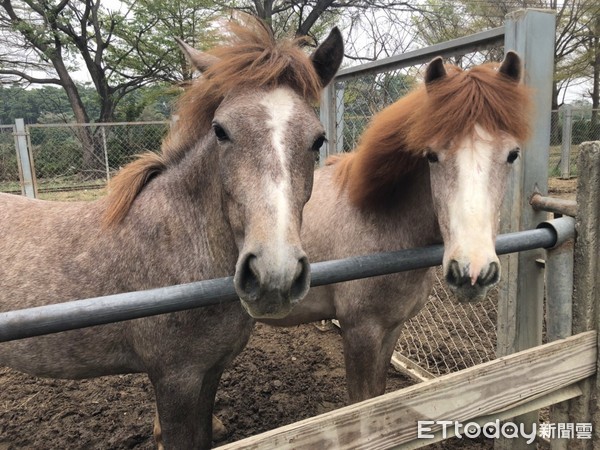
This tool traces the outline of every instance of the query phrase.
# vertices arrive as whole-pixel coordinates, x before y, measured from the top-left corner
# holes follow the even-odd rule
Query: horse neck
[[[148,206],[142,209],[149,215],[148,220],[152,222],[160,222],[170,227],[171,241],[179,240],[182,251],[188,253],[192,252],[208,267],[216,269],[216,276],[220,276],[222,271],[232,272],[237,256],[237,250],[229,222],[223,210],[223,197],[222,186],[219,179],[218,152],[213,139],[203,138],[182,155],[181,160],[170,167],[148,185],[139,200]]]
[[[401,179],[397,180],[392,194],[384,207],[373,210],[381,222],[387,224],[389,233],[394,234],[401,233],[403,238],[413,246],[420,246],[441,242],[441,236],[434,208],[430,184],[429,164],[423,159],[415,166],[413,170],[403,175]]]

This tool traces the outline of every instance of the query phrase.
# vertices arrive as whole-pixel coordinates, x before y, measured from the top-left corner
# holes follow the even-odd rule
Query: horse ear
[[[317,73],[321,81],[321,84],[324,88],[333,78],[340,66],[344,55],[344,48],[342,35],[338,28],[334,27],[326,39],[313,53],[310,58]]]
[[[522,73],[522,65],[521,60],[519,56],[516,52],[512,51],[508,51],[498,71],[498,72],[503,74],[515,81],[518,82],[520,81]]]
[[[188,60],[195,68],[201,72],[206,70],[220,59],[216,57],[200,51],[192,47],[179,38],[175,37],[175,39],[179,46],[182,51]]]
[[[446,76],[447,74],[442,57],[438,56],[430,62],[426,69],[424,82],[427,85]]]

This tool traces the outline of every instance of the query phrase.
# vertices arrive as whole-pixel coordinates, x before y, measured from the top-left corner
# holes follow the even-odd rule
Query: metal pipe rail
[[[373,73],[378,73],[386,71],[428,62],[437,56],[442,55],[446,58],[454,56],[461,56],[467,53],[477,51],[496,46],[504,42],[505,32],[505,27],[498,27],[434,45],[371,62],[340,70],[336,75],[334,82],[347,81],[348,79]]]
[[[220,278],[173,286],[66,302],[0,313],[0,342],[24,338],[172,312],[204,306],[215,305],[238,300],[233,284],[233,277]],[[311,287],[393,273],[430,267],[441,264],[443,255],[443,245],[434,246],[354,257],[311,264]],[[496,244],[497,255],[540,248],[551,248],[557,245],[561,238],[560,229],[565,227],[566,217],[543,223],[544,227],[533,230],[504,234],[497,237]]]

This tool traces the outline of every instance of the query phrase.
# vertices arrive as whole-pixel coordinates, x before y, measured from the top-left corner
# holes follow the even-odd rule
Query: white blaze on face
[[[476,126],[474,135],[466,138],[458,146],[455,163],[458,171],[456,195],[452,197],[448,207],[450,224],[450,253],[449,258],[457,260],[461,265],[469,264],[469,273],[472,285],[474,285],[482,269],[496,259],[493,237],[495,228],[494,224],[496,217],[494,210],[495,201],[491,196],[491,192],[489,186],[493,168],[493,139],[486,131]]]
[[[285,244],[289,221],[290,210],[289,199],[291,188],[290,175],[288,171],[288,154],[285,145],[285,136],[294,108],[294,98],[291,90],[284,88],[277,88],[266,95],[260,102],[265,108],[268,114],[267,125],[271,131],[271,137],[272,145],[275,151],[273,156],[280,164],[281,174],[277,182],[267,178],[266,184],[267,195],[276,211],[275,223],[273,225],[273,243],[279,251],[280,262],[284,262],[286,245]]]

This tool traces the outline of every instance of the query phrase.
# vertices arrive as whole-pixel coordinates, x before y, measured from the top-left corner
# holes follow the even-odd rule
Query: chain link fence
[[[549,153],[549,178],[568,178],[577,176],[577,159],[579,146],[582,142],[600,140],[600,109],[593,109],[589,107],[574,107],[567,105],[557,110],[552,111],[551,120],[551,139]]]
[[[14,125],[0,125],[0,191],[17,193],[21,192],[19,180],[19,172],[15,141],[15,133],[16,129]]]
[[[128,163],[138,154],[148,151],[158,152],[170,126],[169,121],[155,122],[86,124],[38,124],[26,125],[25,130],[27,144],[33,163],[33,175],[39,193],[86,190],[105,187],[107,182],[120,168]],[[18,166],[14,141],[15,126],[0,127],[0,191],[20,193]]]
[[[428,302],[419,314],[405,324],[396,347],[401,354],[413,361],[433,375],[438,376],[496,359],[497,288],[493,289],[484,300],[476,303],[459,304],[442,281],[441,268],[436,269],[436,281]]]

